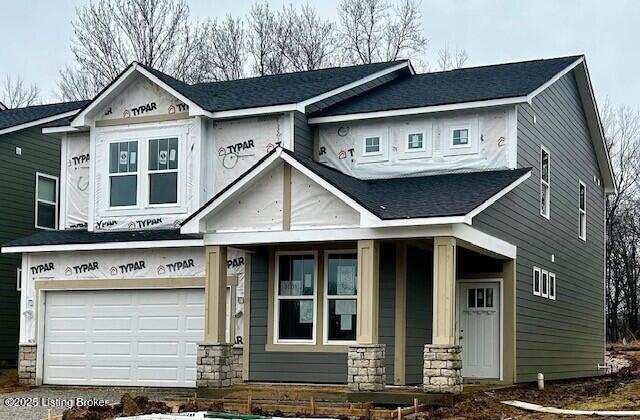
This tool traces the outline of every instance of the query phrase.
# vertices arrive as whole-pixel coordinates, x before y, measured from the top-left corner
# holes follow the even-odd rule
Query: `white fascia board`
[[[452,226],[452,236],[469,243],[480,248],[510,259],[515,259],[517,255],[517,246],[514,245],[506,241],[483,232],[471,226],[464,224],[457,224]]]
[[[104,243],[79,244],[42,245],[6,247],[1,248],[1,253],[23,253],[46,252],[76,251],[97,250],[135,249],[158,248],[200,247],[204,245],[203,239],[187,239],[183,240],[142,241],[102,242]]]
[[[297,104],[294,103],[288,104],[269,106],[249,108],[210,112],[206,114],[208,117],[215,119],[228,119],[246,117],[261,115],[276,114],[300,110]],[[304,113],[304,110],[300,111]]]
[[[527,102],[527,96],[520,96],[518,97],[497,99],[441,105],[401,109],[384,111],[379,111],[341,115],[320,117],[310,118],[308,122],[312,124],[342,122],[358,120],[381,118],[402,116],[431,113],[437,112],[472,109],[515,104]]]
[[[79,109],[75,109],[64,113],[54,115],[44,118],[33,121],[10,127],[0,130],[0,135],[25,129],[54,121],[63,118],[72,116],[77,113]]]
[[[333,96],[367,83],[388,74],[404,68],[408,67],[413,74],[415,73],[408,60],[404,62],[387,68],[371,74],[365,77],[322,94],[308,99],[297,104],[304,110],[307,106]]]
[[[73,132],[88,131],[77,127],[67,126],[62,126],[58,127],[45,127],[42,129],[42,133],[45,134],[61,134]]]
[[[199,213],[181,227],[181,233],[188,234],[200,233],[204,232],[204,220],[217,208],[225,204],[228,199],[254,183],[258,180],[258,175],[269,169],[276,164],[282,152],[280,149],[263,162],[248,175],[240,179],[232,186],[205,207],[198,210]]]
[[[410,226],[419,226],[436,225],[462,223],[467,223],[466,216],[445,216],[443,217],[413,218],[382,220],[377,217],[373,218],[361,217],[361,227],[366,228],[391,227]]]
[[[532,92],[527,95],[527,103],[531,104],[532,99],[545,90],[578,65],[584,62],[584,57],[582,56],[559,72],[546,82]]]
[[[499,199],[514,189],[519,185],[528,179],[531,175],[531,170],[523,175],[503,189],[496,194],[491,197],[479,206],[474,209],[465,216],[469,225],[474,217],[480,213],[493,204]]]

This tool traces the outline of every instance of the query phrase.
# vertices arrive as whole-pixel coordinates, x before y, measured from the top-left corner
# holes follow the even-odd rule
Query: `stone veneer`
[[[428,344],[424,346],[423,388],[424,392],[449,393],[461,393],[463,389],[463,384],[461,372],[462,367],[461,346],[439,345]]]
[[[350,345],[348,351],[348,385],[350,390],[355,391],[382,391],[385,387],[385,367],[384,363],[385,357],[385,344],[372,344],[370,345]]]
[[[228,387],[234,384],[242,382],[243,362],[243,352],[242,348],[234,348],[232,343],[222,343],[220,344],[199,344],[197,352],[197,363],[196,386],[201,387],[219,388]]]
[[[36,385],[36,370],[37,348],[36,344],[19,346],[18,365],[18,376],[19,384],[32,386]]]

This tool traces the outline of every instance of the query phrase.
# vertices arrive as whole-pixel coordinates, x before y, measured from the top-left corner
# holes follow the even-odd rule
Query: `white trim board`
[[[76,114],[79,110],[79,108],[74,110],[54,115],[29,122],[6,128],[0,130],[0,135],[2,135],[13,132],[33,127],[50,122],[63,118],[72,116]]]

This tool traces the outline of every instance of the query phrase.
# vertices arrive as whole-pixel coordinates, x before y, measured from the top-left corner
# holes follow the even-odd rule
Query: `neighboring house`
[[[190,85],[135,62],[74,117],[48,125],[42,132],[62,137],[59,230],[43,232],[7,243],[2,252],[22,254],[23,279],[20,338],[22,382],[45,384],[226,387],[239,381],[348,384],[352,390],[380,390],[387,384],[420,384],[429,392],[461,392],[463,380],[505,383],[533,381],[539,371],[549,379],[598,375],[604,360],[604,203],[615,187],[584,57],[572,56],[416,75],[409,61],[401,61]]]
[[[75,114],[85,103],[81,102],[33,106],[0,110],[0,152],[2,167],[0,174],[0,194],[2,201],[0,208],[0,241],[4,243],[44,229],[57,229],[57,181],[60,170],[60,139],[42,134],[42,125],[56,119]],[[18,358],[18,342],[20,319],[20,277],[21,259],[19,255],[2,254],[0,258],[0,323],[3,327],[0,331],[0,365],[16,366]],[[36,191],[40,193],[40,198],[36,198]]]

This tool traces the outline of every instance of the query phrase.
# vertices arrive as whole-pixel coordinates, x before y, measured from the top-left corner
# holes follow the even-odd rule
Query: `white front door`
[[[44,329],[44,383],[67,385],[100,385],[194,387],[196,378],[196,357],[197,343],[203,340],[204,320],[204,289],[168,289],[164,290],[55,291],[46,293],[46,313]]]
[[[501,295],[499,282],[461,282],[459,289],[459,335],[463,362],[462,375],[466,378],[500,378],[500,360],[501,346],[500,327]]]

